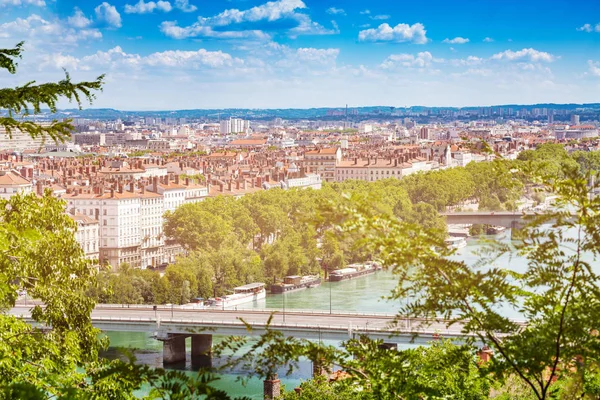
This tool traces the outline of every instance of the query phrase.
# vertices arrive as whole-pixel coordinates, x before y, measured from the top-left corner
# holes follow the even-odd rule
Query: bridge
[[[470,211],[466,212],[458,212],[440,213],[440,215],[445,217],[448,224],[483,224],[499,226],[503,226],[507,228],[518,228],[525,224],[524,223],[523,218],[535,216],[540,214],[530,211],[526,212],[510,211]]]
[[[284,311],[192,309],[181,306],[157,306],[156,311],[152,306],[128,305],[98,305],[92,313],[92,324],[103,331],[146,332],[163,342],[163,360],[165,364],[186,360],[185,339],[191,337],[191,360],[209,366],[213,335],[226,336],[258,336],[266,332],[268,319],[273,315],[270,328],[281,332],[285,335],[317,341],[325,340],[342,341],[366,335],[373,339],[382,339],[387,346],[393,347],[403,343],[425,344],[440,338],[464,339],[465,335],[461,333],[462,325],[456,324],[447,329],[445,321],[429,321],[426,329],[422,327],[423,319],[404,319],[396,320],[396,315],[390,314],[326,313],[328,312],[289,310]],[[29,306],[20,304],[11,310],[12,315],[19,316],[32,323]],[[250,332],[245,323],[253,328]]]

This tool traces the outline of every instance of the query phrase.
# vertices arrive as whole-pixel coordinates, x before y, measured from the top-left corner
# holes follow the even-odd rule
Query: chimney
[[[189,178],[185,178],[185,185],[188,186],[189,186],[190,182],[190,179]]]
[[[240,188],[240,181],[238,180],[236,180],[236,190],[238,190],[239,192]]]
[[[23,178],[27,178],[27,170],[24,166],[22,169],[21,167],[20,173]]]
[[[224,184],[221,182],[219,182],[219,189],[221,193],[224,191]]]
[[[43,186],[43,182],[40,180],[39,179],[36,183],[36,191],[39,196],[43,196],[44,189]]]
[[[122,194],[123,192],[123,186],[122,184],[118,184],[118,193]]]
[[[228,191],[231,192],[232,190],[232,182],[230,179],[228,182]]]
[[[114,193],[115,195],[114,190],[114,188],[111,188],[110,191],[110,197],[113,198],[114,198]]]
[[[175,177],[175,184],[179,184],[179,179],[180,179],[178,174],[176,174]]]
[[[262,177],[258,176],[257,177],[257,183],[256,185],[258,188],[262,188]]]
[[[134,193],[135,191],[135,183],[132,181],[130,184],[130,192]]]
[[[158,179],[158,177],[154,176],[153,179],[153,189],[152,191],[156,193],[157,193]]]

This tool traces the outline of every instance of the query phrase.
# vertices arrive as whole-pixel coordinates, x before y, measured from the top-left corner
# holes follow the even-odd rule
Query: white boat
[[[450,249],[456,249],[463,248],[467,246],[467,243],[464,237],[450,237],[444,240],[446,246]]]
[[[263,299],[266,297],[265,283],[251,283],[233,289],[234,293],[232,294],[220,297],[214,298],[214,306],[216,307],[225,308],[234,306]]]

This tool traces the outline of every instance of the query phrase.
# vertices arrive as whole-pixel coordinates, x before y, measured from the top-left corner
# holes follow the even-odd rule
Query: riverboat
[[[246,285],[233,288],[233,294],[220,297],[214,298],[214,306],[223,308],[235,306],[242,304],[259,300],[266,297],[265,283],[251,283]]]
[[[322,279],[317,275],[299,276],[293,275],[295,276],[286,276],[282,283],[275,284],[270,287],[270,292],[273,294],[279,294],[287,292],[292,291],[308,288],[316,287],[320,285]]]
[[[375,272],[382,269],[381,264],[374,262],[368,262],[363,264],[352,264],[345,268],[332,271],[329,275],[329,281],[333,282],[345,280],[352,279],[356,277],[364,276]]]
[[[450,237],[444,240],[446,246],[450,249],[458,249],[466,247],[467,245],[465,238],[461,237]]]
[[[505,227],[501,226],[489,226],[487,229],[487,234],[490,235],[494,235],[499,234],[505,231],[506,229]]]

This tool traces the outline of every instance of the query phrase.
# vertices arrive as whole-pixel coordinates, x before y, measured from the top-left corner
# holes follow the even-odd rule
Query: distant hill
[[[63,109],[52,115],[48,110],[42,111],[42,118],[78,118],[102,120],[113,120],[119,118],[125,120],[132,117],[186,118],[193,119],[209,119],[214,120],[221,118],[237,117],[255,120],[266,120],[276,118],[291,119],[295,120],[304,119],[327,118],[340,120],[345,117],[345,107],[335,108],[281,109],[238,109],[234,108],[220,109],[200,109],[178,110],[150,111],[120,110],[108,108],[70,109]],[[437,107],[415,106],[408,107],[378,106],[353,107],[348,109],[348,117],[353,118],[358,114],[362,116],[380,116],[391,115],[394,111],[407,110],[415,112],[450,110],[476,110],[482,108],[511,108],[516,111],[523,109],[531,110],[535,108],[546,108],[556,110],[566,110],[587,109],[600,110],[600,103],[572,104],[541,103],[525,105],[511,104],[487,106],[453,107]],[[0,115],[4,114],[0,109]]]

